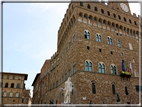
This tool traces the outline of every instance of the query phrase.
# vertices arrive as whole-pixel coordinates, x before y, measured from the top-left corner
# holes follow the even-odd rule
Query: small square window
[[[103,50],[99,49],[99,53],[100,52]]]
[[[123,53],[121,53],[121,56],[123,56]]]
[[[21,80],[21,77],[19,76],[18,80]]]
[[[111,50],[111,55],[113,55],[113,52]]]
[[[87,46],[88,51],[89,50],[89,46]]]

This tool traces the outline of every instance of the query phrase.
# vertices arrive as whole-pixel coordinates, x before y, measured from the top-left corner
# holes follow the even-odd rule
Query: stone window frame
[[[90,32],[88,31],[90,30],[84,30],[84,38],[90,40],[91,36]],[[86,36],[85,34],[86,31]],[[88,34],[89,32],[89,36]],[[88,37],[89,37],[89,38],[88,39]]]
[[[11,91],[9,94],[9,97],[13,97],[13,93]]]
[[[14,88],[14,83],[11,83],[11,88]]]
[[[112,86],[112,93],[114,96],[116,93],[115,89],[117,89],[115,87],[116,85],[115,82],[112,82],[111,85]],[[114,88],[113,87],[114,86]],[[114,90],[113,90],[114,89]]]
[[[15,97],[19,97],[19,93],[17,91],[15,94]]]
[[[87,59],[86,61],[85,59],[85,72],[86,70],[86,62],[88,62],[88,66],[87,64],[88,70],[86,71],[91,72],[93,72],[93,64],[91,60]],[[90,61],[92,65],[90,67],[89,63],[90,65]],[[91,71],[89,71],[89,68],[91,67]]]
[[[113,45],[112,40],[113,39],[109,36],[107,36],[107,41],[109,45]]]
[[[103,73],[102,70],[103,70],[102,65],[104,65],[104,73],[106,73],[106,68],[104,63],[103,62],[99,62],[98,64],[98,68],[100,71],[99,63],[101,66],[101,72],[98,73]]]
[[[7,96],[7,92],[5,92],[7,91],[3,92],[3,97],[6,97]]]
[[[101,34],[100,33],[96,33],[96,40],[97,42],[102,42],[102,38]],[[98,34],[98,38],[97,36]],[[99,41],[97,41],[97,40],[98,40]],[[100,40],[101,40],[101,41],[100,41]]]
[[[120,40],[117,40],[118,47],[121,47],[121,43]]]
[[[5,84],[5,88],[8,88],[8,85],[10,84],[6,83]]]
[[[110,67],[110,68],[112,72],[111,65],[113,68],[113,74],[111,71],[112,76],[113,75],[117,75],[117,68],[115,64],[111,64]],[[116,69],[116,74],[114,72],[114,66]]]

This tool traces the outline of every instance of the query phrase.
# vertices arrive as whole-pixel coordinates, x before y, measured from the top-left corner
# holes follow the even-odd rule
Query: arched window
[[[126,18],[124,16],[124,20],[126,23]]]
[[[116,72],[116,67],[111,65],[111,74],[116,74],[114,75],[118,74]]]
[[[132,44],[130,42],[129,44],[129,49],[132,50],[133,50]]]
[[[17,84],[17,88],[20,88],[20,84]]]
[[[105,14],[104,13],[104,10],[102,9],[101,8],[101,13]]]
[[[92,7],[88,4],[87,7],[89,9]]]
[[[96,34],[96,41],[99,41],[98,34]]]
[[[119,16],[118,14],[118,18],[121,20],[120,14]]]
[[[108,16],[110,16],[110,12],[108,11],[107,10]]]
[[[14,88],[14,83],[12,83],[11,86],[11,88]]]
[[[87,61],[85,63],[85,71],[92,71],[92,63]]]
[[[118,43],[118,47],[121,47],[121,44],[119,40],[117,41]]]
[[[7,93],[5,91],[3,94],[3,97],[6,97]]]
[[[9,97],[12,97],[13,95],[12,91],[11,93],[10,91]]]
[[[104,64],[100,64],[99,62],[99,73],[105,73],[105,65]]]
[[[135,25],[137,25],[136,21],[134,21]]]
[[[110,45],[112,45],[112,39],[110,37]]]
[[[117,15],[113,14],[114,18],[116,18],[116,16]]]
[[[8,88],[8,83],[6,83],[5,86],[5,88]]]
[[[97,11],[98,11],[97,7],[94,7],[94,10]]]
[[[102,42],[101,37],[101,35],[99,35],[99,42]]]
[[[102,73],[105,73],[105,66],[106,65],[102,64]]]
[[[130,18],[129,21],[131,23],[132,23]]]
[[[19,97],[19,93],[17,93],[16,92],[15,97]]]
[[[96,90],[95,83],[92,83],[92,93],[95,94],[96,92]]]
[[[115,85],[112,85],[112,91],[114,95],[115,93]]]
[[[84,38],[89,39],[90,39],[90,33],[86,31],[84,31]]]

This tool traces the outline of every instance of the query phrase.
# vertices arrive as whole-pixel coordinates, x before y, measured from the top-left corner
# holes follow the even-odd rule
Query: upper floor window
[[[129,21],[131,23],[132,23],[130,18]]]
[[[121,47],[121,44],[119,40],[117,41],[118,43],[118,47]]]
[[[94,10],[97,11],[98,11],[97,7],[94,7]]]
[[[75,33],[73,36],[73,43],[75,40]]]
[[[56,60],[54,63],[54,67],[56,67]]]
[[[8,74],[7,79],[9,79],[9,75]]]
[[[135,25],[137,25],[136,21],[134,21]]]
[[[118,15],[118,18],[121,19],[120,15]]]
[[[126,18],[124,16],[124,20],[126,23]]]
[[[49,69],[48,67],[47,73],[49,73]]]
[[[16,92],[15,97],[19,97],[19,93],[17,93]]]
[[[56,87],[58,87],[58,80],[56,83]]]
[[[73,67],[73,73],[77,72],[76,71],[75,68],[75,64]]]
[[[4,75],[2,75],[2,80],[4,77]]]
[[[89,9],[92,7],[88,4],[87,7]]]
[[[12,91],[11,93],[10,91],[9,97],[12,97],[13,95]]]
[[[85,64],[85,71],[92,71],[92,65],[91,61],[89,62],[90,61],[86,61]]]
[[[55,87],[55,83],[53,83],[53,90]]]
[[[15,79],[15,76],[13,76],[13,79]]]
[[[20,84],[17,84],[17,88],[20,88]]]
[[[100,63],[99,64],[99,73],[105,73],[105,65]]]
[[[14,83],[12,83],[11,86],[11,88],[14,88]]]
[[[90,39],[90,33],[88,31],[84,31],[84,36],[86,39]]]
[[[68,73],[68,77],[72,76],[71,75],[71,71],[69,69]]]
[[[133,50],[132,44],[130,42],[129,44],[129,49],[132,50]]]
[[[116,67],[111,65],[111,74],[116,74],[114,75],[118,74],[116,72]]]
[[[5,91],[3,94],[3,97],[6,97],[7,93]]]
[[[80,2],[80,6],[83,6],[83,2]]]
[[[5,86],[6,89],[8,87],[8,83],[6,83]]]
[[[44,77],[46,74],[46,72],[44,72]]]
[[[99,42],[102,42],[101,37],[101,35],[99,35]]]
[[[96,90],[95,83],[92,83],[92,93],[95,94],[96,92]]]
[[[102,9],[101,8],[101,13],[105,14],[104,13],[104,10]]]
[[[116,18],[116,16],[117,15],[113,14],[114,18]]]
[[[109,37],[107,37],[108,44],[112,45],[112,39]]]
[[[21,77],[19,76],[18,80],[21,80]]]
[[[108,16],[110,16],[110,12],[108,11],[107,10]]]

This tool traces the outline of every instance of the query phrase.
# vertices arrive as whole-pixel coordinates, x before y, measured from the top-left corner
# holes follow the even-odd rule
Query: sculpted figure
[[[72,90],[72,85],[71,78],[70,76],[66,82],[65,82],[64,95],[64,103],[70,103],[70,93]]]

